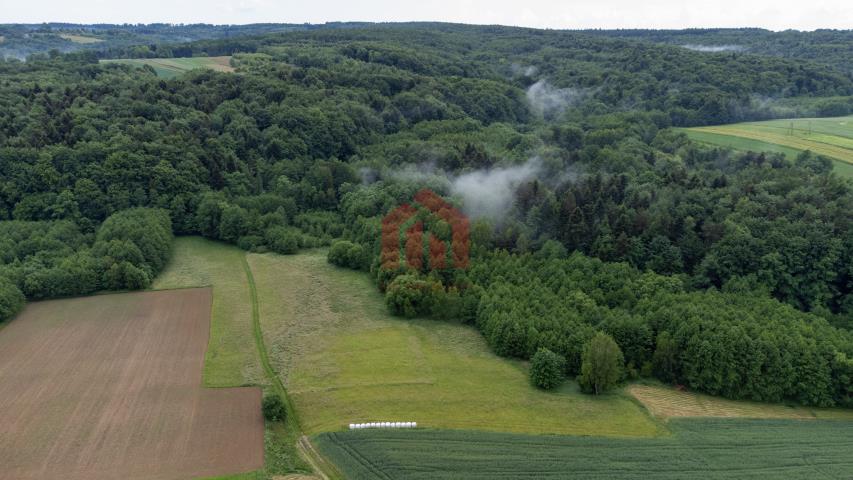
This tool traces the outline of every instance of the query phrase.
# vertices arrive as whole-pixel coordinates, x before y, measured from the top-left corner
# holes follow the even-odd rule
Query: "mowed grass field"
[[[250,254],[248,258],[257,283],[261,321],[270,357],[296,407],[303,428],[308,434],[345,429],[349,423],[372,421],[415,421],[425,427],[535,433],[639,437],[655,437],[668,432],[628,395],[616,394],[598,397],[580,394],[572,383],[552,394],[531,387],[524,364],[494,356],[477,330],[459,324],[425,320],[408,320],[389,316],[379,293],[366,274],[329,266],[323,251],[288,256]]]
[[[765,151],[782,153],[792,158],[802,151],[807,150],[835,159],[835,170],[841,175],[853,177],[853,116],[848,117],[789,119],[742,123],[727,125],[679,129],[696,141],[746,151]]]
[[[147,65],[151,66],[159,77],[167,79],[173,78],[194,69],[209,69],[222,72],[233,72],[234,70],[230,64],[231,56],[221,56],[217,57],[168,58],[121,59],[115,59],[101,60],[101,63],[118,63],[127,64],[135,66],[142,66]]]
[[[315,440],[322,452],[334,461],[350,480],[384,479],[405,480],[431,480],[454,479],[478,480],[509,479],[678,479],[691,478],[714,479],[853,479],[853,429],[848,422],[824,421],[717,419],[687,420],[670,421],[674,436],[651,439],[622,439],[597,437],[533,436],[484,432],[419,430],[361,430],[321,434]]]
[[[0,332],[0,472],[0,479],[148,479],[191,478],[257,470],[263,466],[263,419],[260,411],[261,391],[257,388],[209,389],[202,386],[201,377],[210,319],[211,293],[209,289],[186,289],[172,291],[127,293],[28,303],[24,311]]]
[[[680,391],[670,387],[654,385],[637,385],[628,386],[626,391],[636,398],[656,417],[664,419],[676,417],[708,417],[753,418],[802,419],[836,419],[853,421],[853,409],[829,408],[817,408],[745,401],[735,401],[694,392]],[[852,422],[849,428],[853,428]]]

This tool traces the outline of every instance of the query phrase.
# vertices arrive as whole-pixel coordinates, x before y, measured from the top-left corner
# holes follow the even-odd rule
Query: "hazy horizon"
[[[368,0],[357,3],[337,1],[301,2],[278,2],[271,0],[192,0],[179,2],[160,0],[144,2],[109,2],[105,0],[77,0],[74,4],[52,0],[35,0],[4,5],[0,23],[148,24],[152,23],[237,25],[259,23],[321,24],[331,22],[416,22],[427,21],[556,29],[633,29],[736,28],[754,27],[777,30],[853,29],[853,2],[838,0],[817,0],[805,3],[788,0],[761,0],[750,2],[730,0],[687,2],[671,0],[654,0],[640,3],[627,0],[602,0],[593,2],[530,0],[522,5],[506,0],[442,0],[412,4],[387,0]]]

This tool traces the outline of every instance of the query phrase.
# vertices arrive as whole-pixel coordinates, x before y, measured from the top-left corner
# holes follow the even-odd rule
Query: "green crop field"
[[[149,65],[153,68],[158,76],[167,79],[173,78],[194,69],[210,69],[223,72],[231,72],[234,70],[230,65],[231,56],[222,56],[218,57],[167,58],[123,59],[117,59],[101,60],[101,63],[118,63],[139,66]]]
[[[571,436],[534,436],[465,431],[405,430],[361,430],[322,434],[315,439],[321,451],[335,462],[350,480],[375,479],[418,480],[467,479],[557,479],[570,478],[631,479],[757,479],[774,478],[797,479],[849,479],[853,473],[853,430],[848,422],[780,420],[681,420],[670,421],[674,435],[668,438],[646,439],[623,439]]]
[[[853,117],[837,117],[835,118],[814,118],[775,120],[760,122],[752,122],[718,126],[700,127],[682,129],[690,138],[705,143],[746,151],[765,151],[782,153],[792,158],[802,151],[807,150],[835,159],[835,169],[841,175],[853,177]]]
[[[597,397],[581,394],[571,381],[555,393],[544,392],[530,386],[525,364],[498,357],[491,352],[479,332],[470,326],[427,320],[405,320],[388,315],[382,297],[366,274],[329,266],[322,251],[289,256],[249,254],[249,261],[257,283],[261,321],[275,369],[280,373],[299,414],[304,430],[310,434],[343,429],[350,423],[372,421],[414,421],[429,427],[536,433],[550,433],[631,437],[664,435],[667,431],[630,397],[621,393]]]

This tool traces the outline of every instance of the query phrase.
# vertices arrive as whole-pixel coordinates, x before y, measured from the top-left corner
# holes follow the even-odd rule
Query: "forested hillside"
[[[741,52],[812,61],[835,67],[847,72],[853,72],[853,30],[820,30],[809,32],[790,30],[776,32],[755,28],[744,28],[740,29],[697,29],[675,30],[610,30],[588,31],[587,33],[624,38],[635,38],[681,46],[690,50],[709,52]]]
[[[96,63],[99,56],[128,56],[130,49],[45,56],[0,63],[0,210],[4,249],[1,286],[35,298],[146,286],[162,265],[166,211],[175,234],[199,234],[252,250],[285,253],[347,239],[333,247],[331,261],[372,272],[396,313],[461,319],[478,325],[497,354],[525,358],[545,348],[565,358],[564,374],[578,374],[586,343],[599,331],[614,337],[625,362],[624,376],[654,376],[727,397],[793,401],[817,405],[850,404],[853,387],[853,261],[853,184],[833,174],[830,160],[805,153],[793,162],[781,155],[741,154],[696,145],[669,127],[772,117],[764,99],[848,107],[853,85],[850,73],[819,63],[751,54],[708,54],[678,47],[585,34],[499,27],[411,24],[296,32],[185,44],[182,54],[234,55],[235,74],[199,70],[171,80],[157,79],[152,70]],[[471,269],[402,265],[392,271],[379,268],[381,218],[425,186],[458,204],[471,218]],[[436,237],[450,242],[448,224],[423,216]],[[151,222],[122,236],[115,224]],[[94,272],[92,282],[67,283],[81,270]],[[156,51],[178,54],[173,45]],[[21,302],[12,290],[10,306]]]

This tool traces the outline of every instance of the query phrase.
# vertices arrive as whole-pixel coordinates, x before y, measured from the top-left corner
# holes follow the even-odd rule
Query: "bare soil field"
[[[182,479],[240,473],[262,468],[264,457],[264,425],[260,410],[260,388],[203,389],[202,370],[208,339],[211,308],[211,289],[189,289],[181,290],[110,295],[32,303],[0,333],[0,479]]]

